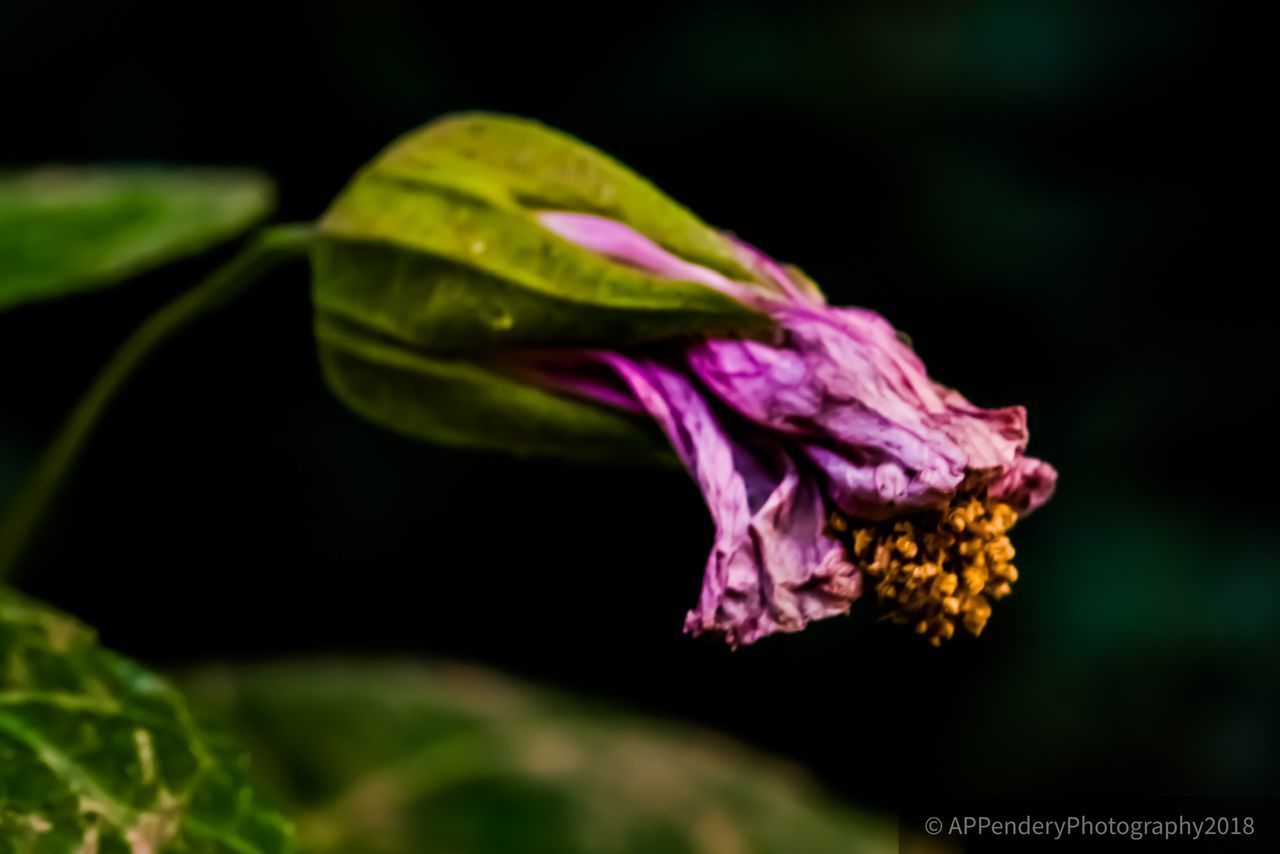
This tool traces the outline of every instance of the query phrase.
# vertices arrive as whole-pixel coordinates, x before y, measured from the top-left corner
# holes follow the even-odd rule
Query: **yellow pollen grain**
[[[908,624],[936,646],[952,638],[958,625],[976,637],[983,631],[991,615],[991,603],[1008,595],[1019,573],[1011,561],[1016,553],[1006,534],[1017,522],[1017,513],[1007,504],[968,498],[959,500],[938,512],[890,522],[865,523],[833,513],[830,528],[845,544],[851,559],[876,582],[874,587],[878,600],[892,622]]]
[[[860,529],[854,533],[853,541],[854,553],[859,557],[863,555],[875,540],[871,532],[865,529]]]
[[[1007,562],[1013,559],[1015,555],[1015,551],[1007,537],[1003,536],[1000,539],[988,545],[986,551],[991,560],[998,562]]]

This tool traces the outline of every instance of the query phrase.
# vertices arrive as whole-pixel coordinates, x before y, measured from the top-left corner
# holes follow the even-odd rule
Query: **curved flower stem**
[[[75,407],[22,486],[0,526],[0,581],[8,577],[48,506],[110,402],[139,365],[164,340],[206,312],[228,301],[281,262],[305,253],[314,234],[308,225],[281,225],[262,230],[242,252],[199,284],[165,305],[143,322],[113,355]]]

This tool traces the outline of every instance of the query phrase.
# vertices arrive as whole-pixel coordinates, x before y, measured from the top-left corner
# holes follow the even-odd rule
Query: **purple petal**
[[[791,300],[797,302],[805,302],[820,306],[825,304],[825,299],[820,290],[802,276],[798,277],[791,275],[786,268],[752,245],[734,236],[728,238],[739,251],[739,257],[744,266],[756,273],[758,279],[771,283]]]
[[[753,285],[735,281],[713,270],[684,260],[664,249],[656,243],[628,226],[609,219],[592,215],[561,211],[542,211],[535,216],[543,227],[568,241],[617,261],[664,278],[701,283],[745,302],[750,301]]]
[[[699,603],[686,619],[686,632],[721,632],[731,645],[749,643],[776,631],[797,631],[814,619],[845,612],[860,592],[861,576],[825,529],[830,506],[854,517],[880,520],[944,505],[961,493],[986,494],[1025,513],[1049,500],[1057,475],[1049,464],[1024,456],[1028,435],[1022,407],[988,410],[973,405],[957,392],[931,381],[922,362],[885,319],[866,309],[828,307],[814,285],[747,244],[734,240],[742,264],[754,274],[755,283],[738,282],[675,256],[626,225],[595,216],[545,211],[537,216],[544,227],[579,245],[658,276],[704,283],[770,314],[783,333],[775,342],[714,338],[689,345],[681,366],[610,353],[581,354],[540,369],[542,381],[608,403],[648,412],[664,430],[684,465],[699,484],[716,525],[716,541],[708,562]],[[591,371],[608,364],[628,386],[621,390]],[[735,411],[718,418],[704,394]]]
[[[989,488],[989,493],[992,498],[1008,503],[1020,512],[1029,513],[1046,503],[1052,495],[1056,487],[1057,473],[1056,469],[1046,462],[1028,457],[1023,457],[1017,461],[1017,466],[1003,473]]]
[[[804,475],[782,445],[766,440],[753,448],[732,438],[688,378],[678,372],[650,361],[609,354],[602,357],[624,378],[638,400],[664,430],[685,466],[700,486],[717,528],[715,542],[707,564],[699,604],[687,617],[685,627],[692,634],[720,632],[731,645],[748,644],[776,631],[799,631],[811,620],[846,612],[860,592],[860,574],[846,559],[840,543],[825,534],[827,511],[820,487]]]
[[[1044,502],[1053,480],[1046,470],[1022,464],[1027,435],[1024,411],[1019,407],[991,410],[975,407],[956,392],[930,381],[920,361],[882,317],[866,310],[792,305],[772,313],[787,334],[779,344],[741,340],[708,340],[691,346],[688,356],[691,370],[716,396],[759,427],[794,437],[809,446],[805,452],[825,473],[832,502],[849,514],[879,519],[902,511],[940,505],[959,490],[977,491],[991,482],[1002,482],[1002,492],[1025,510]],[[1021,486],[1022,480],[1034,474],[1041,483],[1037,492]]]

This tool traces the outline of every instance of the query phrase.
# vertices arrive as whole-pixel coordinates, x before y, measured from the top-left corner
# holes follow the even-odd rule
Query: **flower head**
[[[735,646],[845,611],[868,586],[892,617],[940,643],[961,627],[976,635],[1017,576],[1007,532],[1018,518],[1048,500],[1057,475],[1049,465],[1026,456],[1027,430],[1022,408],[983,409],[929,378],[921,361],[885,319],[866,309],[833,307],[801,272],[704,223],[648,182],[597,150],[532,121],[472,113],[443,118],[398,140],[357,174],[320,221],[313,285],[320,355],[330,387],[353,409],[400,432],[429,440],[512,451],[640,461],[667,456],[643,418],[652,419],[702,491],[717,528],[699,600],[686,619],[687,632],[719,634]]]
[[[679,258],[623,224],[591,215],[548,211],[538,217],[543,226],[583,247],[656,275],[704,283],[764,312],[777,324],[774,339],[708,338],[692,341],[673,353],[590,352],[580,362],[607,364],[623,381],[632,401],[656,420],[703,493],[717,528],[700,599],[686,620],[686,631],[721,633],[731,645],[750,643],[776,631],[798,631],[811,620],[846,612],[868,583],[896,621],[909,622],[936,643],[951,637],[958,625],[978,635],[990,614],[990,602],[1006,596],[1017,576],[1007,532],[1018,518],[1048,500],[1057,475],[1050,465],[1026,456],[1027,432],[1023,408],[984,410],[928,377],[922,362],[885,319],[866,309],[831,307],[797,271],[788,270],[747,245],[737,244],[747,265],[760,272],[767,286],[737,281]],[[573,382],[574,364],[561,358],[546,379],[605,400],[605,393]]]

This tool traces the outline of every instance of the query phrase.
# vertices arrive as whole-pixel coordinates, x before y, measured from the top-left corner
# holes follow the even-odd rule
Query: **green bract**
[[[43,854],[186,852],[269,854],[291,850],[292,825],[265,803],[246,778],[246,756],[224,737],[197,726],[181,696],[164,681],[131,662],[96,645],[92,632],[73,620],[0,588],[0,853],[39,852]]]
[[[653,447],[650,430],[618,415],[526,386],[495,367],[492,357],[524,348],[596,347],[610,349],[687,336],[763,333],[769,321],[707,285],[655,277],[581,248],[541,227],[534,214],[547,210],[585,212],[623,222],[680,257],[745,282],[754,280],[733,242],[611,158],[567,136],[530,121],[475,113],[445,118],[397,141],[357,175],[319,222],[320,238],[312,253],[320,351],[331,386],[347,404],[382,424],[421,438],[531,452],[634,458],[637,448]],[[567,437],[558,428],[571,420],[580,426]],[[449,407],[428,405],[444,392]],[[470,399],[483,402],[470,412],[460,412]]]
[[[189,254],[194,254],[241,232],[263,218],[273,206],[274,193],[270,180],[256,173],[235,170],[48,167],[20,173],[0,173],[0,309],[71,292],[104,286]]]
[[[583,459],[610,459],[635,463],[669,463],[669,455],[650,427],[625,413],[551,392],[462,357],[430,355],[364,335],[351,326],[321,313],[317,320],[317,333],[327,381],[338,396],[356,411],[374,421],[423,440],[495,450],[546,454]]]

